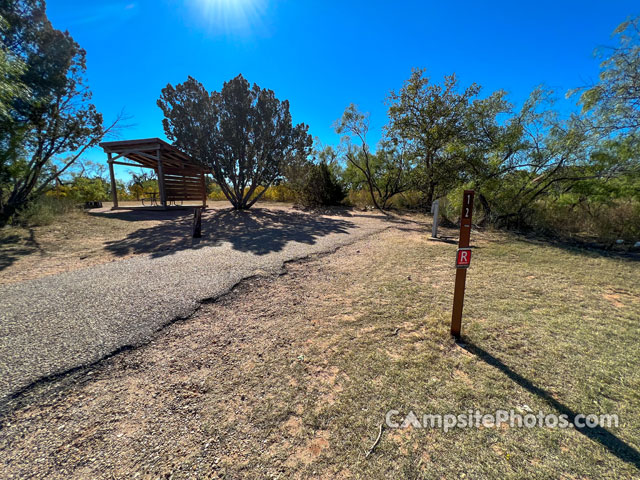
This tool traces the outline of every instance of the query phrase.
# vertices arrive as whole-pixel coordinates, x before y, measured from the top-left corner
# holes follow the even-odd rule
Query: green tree
[[[46,17],[44,0],[5,0],[0,3],[0,16],[6,21],[0,35],[6,55],[24,65],[18,80],[29,90],[29,98],[17,97],[12,100],[0,132],[0,224],[4,223],[18,210],[22,208],[33,198],[42,194],[77,161],[86,149],[96,145],[113,125],[105,130],[102,125],[102,117],[90,102],[91,93],[85,84],[85,53],[69,34],[55,29]]]
[[[581,192],[580,198],[598,198],[607,204],[612,198],[640,199],[640,16],[623,21],[613,32],[618,40],[618,46],[596,52],[603,57],[598,83],[587,88],[580,88],[570,91],[569,95],[580,93],[579,101],[583,108],[581,120],[582,126],[594,136],[597,143],[590,153],[590,162],[586,170],[588,177],[573,189]]]
[[[635,17],[620,24],[614,31],[619,41],[618,46],[609,50],[600,65],[602,69],[598,83],[587,88],[581,88],[571,91],[569,95],[580,93],[580,100],[584,113],[591,113],[594,117],[593,127],[605,134],[614,132],[636,136],[640,130],[640,17]]]
[[[341,185],[329,166],[324,160],[317,164],[310,164],[304,176],[303,183],[299,191],[299,196],[303,204],[310,206],[324,206],[339,205],[345,195]]]
[[[593,157],[594,146],[593,139],[578,118],[562,120],[557,113],[553,99],[553,92],[538,87],[530,96],[519,111],[514,111],[513,106],[507,101],[505,92],[499,91],[484,99],[475,100],[466,112],[463,138],[455,144],[452,153],[464,163],[462,180],[476,189],[478,198],[484,210],[485,220],[498,225],[525,227],[537,200],[571,190],[578,182],[602,176],[604,172],[596,167]]]
[[[143,172],[138,174],[132,171],[128,171],[131,176],[131,180],[128,185],[128,192],[137,200],[139,200],[147,194],[151,192],[157,192],[159,189],[158,182],[155,173]]]
[[[168,85],[162,91],[158,104],[165,114],[163,125],[167,136],[176,145],[204,165],[210,166],[215,180],[236,210],[250,208],[274,182],[282,177],[286,165],[304,160],[310,152],[313,138],[307,133],[308,126],[301,124],[293,126],[288,101],[281,101],[276,98],[273,91],[250,84],[240,75],[224,84],[221,92],[208,93],[202,85],[190,76],[186,82],[176,86]],[[259,186],[266,187],[254,195]]]
[[[460,173],[463,168],[459,158],[452,152],[451,145],[464,137],[464,121],[470,102],[480,92],[480,87],[474,83],[459,93],[459,82],[454,74],[445,77],[442,85],[432,84],[423,69],[414,69],[409,78],[398,92],[391,92],[388,99],[389,107],[388,112],[389,122],[386,129],[387,137],[398,139],[405,144],[407,150],[406,154],[412,158],[416,166],[413,174],[415,185],[424,195],[426,206],[430,206],[435,197],[444,194],[460,181]]]
[[[76,193],[76,197],[80,202],[101,201],[107,200],[108,197],[109,185],[104,179],[97,177],[90,178],[82,176],[73,178],[72,187]]]
[[[317,137],[314,142],[313,154],[314,162],[318,163],[325,163],[336,180],[342,185],[342,178],[344,170],[339,153],[332,145],[324,145]]]
[[[25,69],[24,63],[20,59],[15,57],[4,45],[0,47],[0,126],[11,120],[11,112],[13,103],[17,100],[25,103],[29,101],[29,90],[25,84],[21,81],[21,77],[24,73]],[[0,16],[0,31],[4,30],[9,26],[4,19]]]
[[[351,188],[357,188],[361,182],[368,189],[373,205],[381,211],[387,208],[392,197],[407,190],[410,184],[411,163],[403,148],[404,144],[397,141],[386,139],[382,141],[378,152],[372,152],[368,144],[367,139],[369,128],[369,115],[359,111],[355,105],[351,104],[345,110],[342,116],[335,124],[337,134],[344,134],[340,148],[347,161],[347,167],[344,175],[347,182],[351,184]]]

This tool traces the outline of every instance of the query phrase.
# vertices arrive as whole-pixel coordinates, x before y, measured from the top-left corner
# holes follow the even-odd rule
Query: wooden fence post
[[[465,190],[463,193],[463,201],[460,222],[460,232],[458,250],[456,256],[456,274],[455,281],[451,328],[451,335],[459,340],[461,333],[461,326],[467,268],[469,267],[471,258],[470,239],[473,205],[474,195],[474,190]]]

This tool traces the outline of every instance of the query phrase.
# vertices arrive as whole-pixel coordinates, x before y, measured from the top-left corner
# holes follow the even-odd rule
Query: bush
[[[307,206],[324,206],[339,205],[345,197],[344,191],[335,176],[331,171],[326,163],[322,163],[310,165],[299,193],[299,198],[301,203]]]
[[[285,184],[282,184],[269,187],[260,200],[275,202],[293,202],[297,199],[295,191],[292,188]]]
[[[228,199],[226,197],[218,185],[213,185],[212,190],[207,195],[208,199],[215,201],[223,201]]]
[[[605,203],[584,199],[577,199],[572,195],[566,195],[554,200],[548,199],[539,201],[534,205],[530,223],[532,229],[556,236],[563,237],[575,237],[592,238],[605,243],[612,243],[619,239],[623,240],[627,243],[634,243],[640,240],[640,202],[632,200],[616,200]]]
[[[510,191],[505,187],[506,194],[494,195],[492,199],[494,203],[491,218],[487,217],[479,200],[480,192],[476,191],[475,205],[473,217],[473,224],[481,224],[485,222],[495,227],[512,228],[521,231],[528,231],[559,238],[575,238],[609,244],[621,239],[628,245],[640,240],[640,201],[632,198],[604,198],[569,192],[544,196],[527,205],[519,215],[497,222],[498,215],[513,211],[514,200],[509,201]],[[462,185],[450,191],[446,198],[440,203],[440,210],[444,219],[454,223],[459,221],[461,210],[462,192],[469,185]]]
[[[391,205],[395,208],[399,209],[418,210],[426,210],[426,199],[423,193],[416,190],[410,190],[399,194],[395,196],[391,199]]]
[[[13,222],[19,224],[26,226],[37,226],[48,225],[54,222],[57,217],[77,211],[75,200],[67,198],[57,198],[45,195],[28,203],[26,207],[22,210],[14,217]]]
[[[260,199],[260,201],[281,202],[294,202],[297,198],[294,190],[286,184],[282,184],[278,185],[274,185],[270,186]],[[227,199],[221,189],[216,184],[211,189],[211,191],[208,195],[208,199],[216,201],[225,201]],[[264,187],[257,187],[251,198],[252,199],[264,191]]]
[[[352,189],[348,191],[348,192],[344,200],[344,204],[354,207],[362,208],[369,207],[373,207],[373,203],[370,195],[368,191],[364,189]]]
[[[75,177],[71,183],[67,185],[59,185],[47,192],[46,196],[61,199],[67,199],[73,202],[80,203],[99,201],[106,201],[109,197],[109,185],[102,178],[97,178]]]

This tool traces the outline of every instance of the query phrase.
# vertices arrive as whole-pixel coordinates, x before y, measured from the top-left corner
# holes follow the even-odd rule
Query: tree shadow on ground
[[[465,339],[463,339],[459,345],[489,365],[494,367],[501,371],[516,383],[541,399],[562,414],[566,415],[569,422],[575,425],[574,421],[578,414],[565,405],[558,401],[548,392],[513,370],[499,359],[480,347]],[[640,453],[635,448],[601,426],[597,426],[593,428],[575,426],[576,430],[590,439],[599,443],[611,453],[620,459],[640,469]]]
[[[0,240],[2,244],[0,248],[0,271],[6,269],[21,258],[38,252],[42,253],[42,247],[36,239],[34,230],[29,228],[29,236],[26,238],[17,234],[13,234],[4,236],[0,236]]]
[[[640,260],[640,252],[627,250],[615,250],[613,246],[606,247],[603,243],[589,242],[578,239],[571,240],[540,235],[530,234],[525,235],[519,235],[518,238],[524,242],[536,245],[546,245],[560,249],[570,253],[579,254],[590,258],[607,257],[636,262]]]
[[[262,255],[282,250],[289,241],[312,245],[321,237],[337,233],[347,233],[349,229],[356,227],[356,224],[348,220],[282,210],[256,209],[241,211],[227,209],[223,210],[204,212],[202,220],[202,237],[198,239],[192,238],[192,212],[172,212],[161,224],[146,228],[142,228],[131,233],[125,239],[108,242],[104,249],[118,256],[124,256],[132,254],[150,254],[154,256],[164,256],[180,250],[216,246],[229,242],[234,250]],[[108,215],[112,218],[129,219],[129,212],[99,213],[93,215]]]

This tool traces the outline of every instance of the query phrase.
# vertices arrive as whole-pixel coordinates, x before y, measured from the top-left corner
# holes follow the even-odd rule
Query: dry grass
[[[392,229],[339,250],[336,254],[289,265],[287,276],[250,279],[218,302],[204,306],[194,317],[173,325],[148,346],[122,353],[94,368],[34,389],[2,419],[0,476],[123,478],[245,478],[629,478],[639,476],[640,374],[637,368],[640,308],[640,274],[637,262],[529,242],[500,234],[474,234],[474,263],[469,272],[464,323],[465,347],[454,344],[448,335],[453,283],[454,245],[429,241],[421,229],[409,226]],[[365,458],[388,409],[421,413],[464,413],[470,408],[489,412],[526,406],[549,413],[618,413],[621,427],[597,432],[540,428],[535,429],[385,430],[373,455]]]
[[[112,261],[116,257],[103,247],[109,242],[120,239],[141,228],[147,228],[161,224],[166,219],[150,216],[135,222],[123,220],[116,217],[98,216],[78,210],[55,219],[54,223],[29,228],[19,227],[7,227],[0,229],[0,285],[38,278],[44,276]]]

